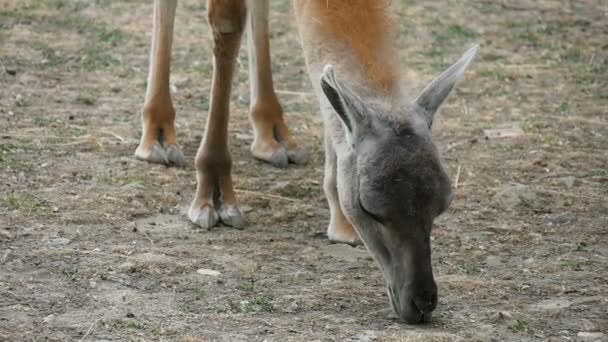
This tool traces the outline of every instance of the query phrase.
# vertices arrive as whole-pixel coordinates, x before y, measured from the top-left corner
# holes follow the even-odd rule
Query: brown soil
[[[248,151],[252,136],[247,119],[248,95],[246,55],[242,52],[234,89],[231,134],[235,184],[250,225],[241,231],[222,226],[206,231],[190,225],[184,214],[195,188],[194,156],[204,128],[210,82],[210,44],[202,1],[184,0],[178,6],[172,81],[180,143],[190,163],[184,170],[138,162],[132,158],[140,134],[139,113],[145,89],[152,6],[149,1],[0,0],[0,341],[231,340],[469,341],[474,340],[606,340],[608,335],[608,127],[608,9],[602,0],[566,1],[396,1],[401,29],[397,42],[403,63],[415,71],[407,77],[418,80],[417,89],[460,55],[469,43],[479,42],[482,46],[477,60],[437,118],[434,134],[456,188],[452,208],[437,220],[433,236],[433,265],[440,292],[439,306],[430,325],[410,326],[397,322],[389,307],[381,273],[363,248],[329,244],[324,235],[329,214],[322,190],[322,124],[301,57],[289,1],[273,1],[271,20],[275,81],[291,127],[298,139],[313,152],[309,165],[279,170],[254,160]],[[523,129],[519,136],[485,139],[483,131],[516,123]],[[200,269],[220,271],[218,276],[200,274]]]

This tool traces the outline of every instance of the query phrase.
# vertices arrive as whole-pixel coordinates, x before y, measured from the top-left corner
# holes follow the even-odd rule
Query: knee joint
[[[234,34],[239,35],[243,32],[246,19],[246,8],[243,0],[208,0],[208,21],[213,31],[214,36],[219,35],[229,35]]]

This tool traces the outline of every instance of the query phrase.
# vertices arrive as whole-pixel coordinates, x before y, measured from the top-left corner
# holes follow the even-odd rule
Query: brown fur
[[[382,91],[391,92],[396,87],[398,80],[396,53],[390,44],[394,31],[394,22],[390,9],[390,1],[382,0],[297,0],[295,4],[296,10],[309,19],[308,23],[315,26],[314,31],[316,35],[321,35],[315,40],[344,44],[352,50],[352,54],[362,66],[366,79],[370,81],[370,85]]]

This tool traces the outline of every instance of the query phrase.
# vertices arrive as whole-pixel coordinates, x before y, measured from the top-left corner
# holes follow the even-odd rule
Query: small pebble
[[[196,272],[199,274],[203,275],[207,275],[215,277],[220,275],[221,273],[218,271],[213,270],[209,269],[198,269]]]
[[[579,332],[577,335],[577,339],[575,340],[582,342],[589,342],[604,341],[604,334],[600,332]]]

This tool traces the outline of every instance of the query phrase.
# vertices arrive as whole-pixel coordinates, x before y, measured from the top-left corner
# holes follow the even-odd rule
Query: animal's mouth
[[[427,323],[431,321],[432,316],[432,312],[423,312],[418,309],[414,301],[410,301],[410,307],[412,310],[412,312],[418,312],[416,313],[409,313],[406,315],[400,311],[399,306],[399,299],[398,294],[394,291],[392,287],[388,286],[387,289],[390,304],[393,310],[401,320],[409,324],[418,324]]]

